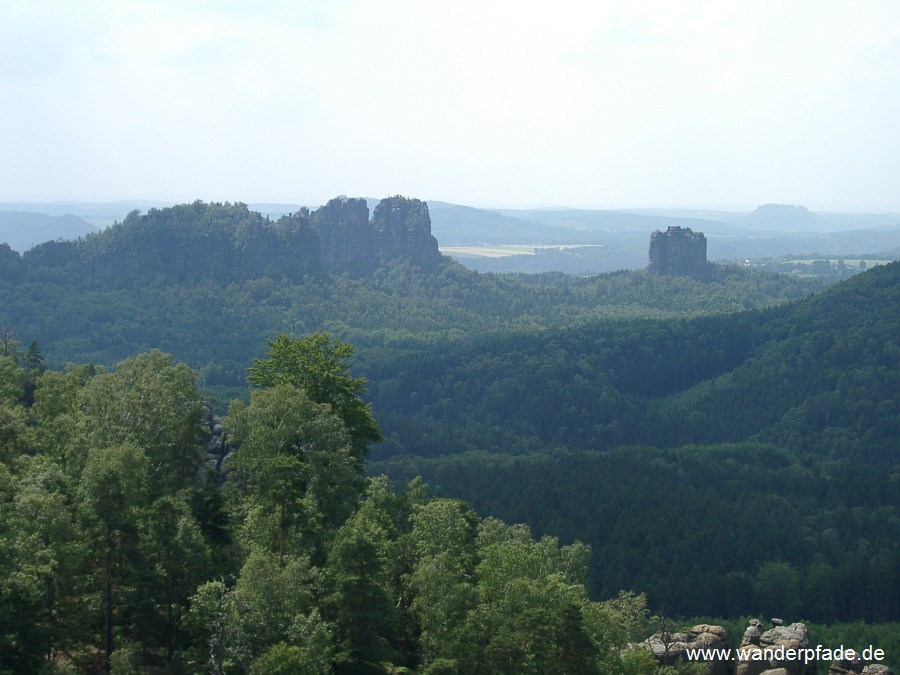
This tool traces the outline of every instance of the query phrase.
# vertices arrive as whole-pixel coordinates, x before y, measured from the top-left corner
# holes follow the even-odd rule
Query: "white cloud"
[[[396,192],[473,203],[686,204],[788,201],[900,204],[890,184],[900,171],[900,141],[893,132],[900,94],[900,6],[893,2],[645,1],[558,2],[355,0],[304,2],[117,2],[90,0],[80,4],[1,2],[0,95],[13,104],[4,115],[0,199],[130,197],[316,201],[341,193],[379,196]]]

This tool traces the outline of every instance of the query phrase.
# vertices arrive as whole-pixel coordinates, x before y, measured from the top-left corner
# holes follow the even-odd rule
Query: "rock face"
[[[313,226],[319,237],[319,247],[320,259],[325,269],[369,261],[373,258],[372,239],[372,229],[369,222],[369,212],[365,199],[349,199],[335,198],[316,211],[311,218]]]
[[[748,653],[748,657],[738,661],[735,670],[735,675],[759,675],[772,671],[786,675],[816,675],[816,662],[806,664],[802,660],[778,660],[779,648],[796,650],[809,647],[809,634],[806,625],[802,623],[795,623],[788,626],[780,625],[764,632],[759,621],[753,620],[744,635],[741,648]]]
[[[210,280],[226,283],[266,276],[300,281],[306,275],[371,269],[385,259],[407,259],[423,264],[440,259],[437,240],[432,236],[427,204],[419,200],[394,196],[380,202],[371,221],[365,199],[336,198],[311,214],[307,208],[273,222],[242,204],[207,204],[200,201],[164,209],[151,209],[147,214],[131,213],[122,223],[78,241],[50,242],[32,248],[22,256],[6,247],[0,249],[0,278],[10,281],[41,277],[50,269],[69,275],[73,283],[104,286],[139,283],[161,278],[187,283]]]
[[[708,269],[707,256],[707,242],[705,236],[701,233],[695,233],[691,229],[678,226],[669,226],[665,232],[657,231],[652,232],[649,249],[649,260],[648,271],[655,274],[666,275],[691,276],[700,276],[706,273]]]
[[[227,454],[224,436],[223,421],[221,417],[214,414],[212,408],[208,404],[204,404],[201,413],[201,422],[208,431],[209,436],[206,442],[204,450],[207,458],[206,464],[207,468],[217,470],[221,468],[223,460]]]
[[[319,238],[320,261],[325,269],[342,268],[374,262],[383,259],[404,258],[420,262],[429,261],[439,256],[438,242],[431,233],[431,223],[427,204],[419,200],[396,196],[382,200],[375,208],[370,222],[366,200],[338,198],[332,200],[312,214],[311,223]]]
[[[381,201],[375,208],[372,221],[373,233],[373,247],[375,255],[380,258],[404,257],[419,261],[431,259],[438,255],[438,243],[431,233],[430,219],[427,206],[423,201],[395,196]]]

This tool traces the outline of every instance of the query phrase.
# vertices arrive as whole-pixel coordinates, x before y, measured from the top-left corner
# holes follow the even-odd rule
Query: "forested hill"
[[[764,614],[817,620],[900,619],[900,505],[897,498],[898,360],[899,263],[870,270],[810,298],[820,287],[802,279],[719,265],[705,278],[656,276],[639,271],[580,278],[557,275],[480,275],[438,255],[379,257],[366,265],[341,267],[357,250],[350,232],[365,220],[374,252],[379,218],[351,220],[355,200],[338,200],[322,210],[272,223],[241,205],[190,204],[133,215],[108,231],[71,244],[47,244],[22,256],[0,246],[0,329],[26,345],[34,340],[51,369],[70,362],[108,365],[158,347],[197,371],[204,396],[216,395],[218,413],[230,397],[245,396],[247,368],[279,331],[301,336],[323,330],[355,346],[353,374],[366,377],[374,412],[386,441],[373,448],[371,470],[406,479],[421,473],[438,495],[467,499],[482,513],[529,524],[536,532],[585,541],[595,549],[587,582],[597,597],[614,597],[621,588],[647,592],[652,605],[684,614]],[[65,410],[44,430],[51,450],[81,428]],[[390,223],[419,223],[415,200],[388,201]],[[401,253],[417,241],[432,245],[421,229],[387,228]],[[325,220],[342,233],[322,243]],[[73,380],[103,369],[74,369],[66,377]],[[316,250],[307,270],[296,262]]]
[[[305,208],[274,222],[242,204],[207,204],[199,201],[162,209],[151,209],[145,216],[136,211],[106,230],[75,241],[46,242],[29,250],[18,260],[6,252],[0,271],[9,280],[44,280],[48,275],[81,285],[124,285],[151,280],[161,275],[183,284],[212,279],[224,283],[268,276],[300,280],[309,275],[337,272],[347,269],[371,270],[383,259],[403,258],[423,263],[438,259],[437,241],[432,235],[427,205],[419,200],[396,196],[380,201],[370,219],[366,200],[339,198],[312,212]]]
[[[437,253],[424,202],[396,197],[381,201],[369,220],[365,200],[337,199],[311,213],[301,211],[274,223],[243,205],[193,203],[131,215],[121,223],[77,242],[48,242],[21,255],[0,244],[0,326],[25,344],[36,340],[51,368],[71,362],[110,366],[138,351],[160,348],[199,371],[204,389],[224,401],[245,391],[245,370],[251,358],[264,352],[266,340],[281,332],[299,335],[324,330],[356,345],[358,366],[386,359],[388,354],[418,353],[434,342],[467,340],[492,331],[530,331],[634,317],[667,317],[740,311],[790,301],[824,288],[822,283],[792,276],[766,274],[735,266],[719,266],[706,278],[652,276],[640,270],[591,277],[478,274]]]
[[[551,446],[598,450],[636,442],[668,447],[689,443],[711,443],[752,439],[777,441],[793,448],[838,455],[856,449],[872,456],[891,457],[900,419],[900,410],[892,395],[900,389],[899,348],[896,335],[900,335],[900,266],[896,263],[871,270],[810,299],[773,309],[678,320],[646,320],[613,323],[600,322],[569,329],[485,335],[467,343],[450,341],[396,361],[388,360],[368,369],[373,401],[389,440],[381,456],[403,452],[437,455],[472,449],[517,452]]]
[[[767,310],[689,319],[598,323],[565,330],[487,336],[462,344],[445,343],[400,364],[388,360],[369,372],[373,403],[387,439],[370,470],[399,478],[421,475],[441,494],[467,499],[481,512],[531,525],[533,529],[587,542],[594,548],[590,580],[602,598],[627,587],[648,593],[651,601],[684,613],[729,616],[761,612],[820,620],[897,620],[900,615],[900,500],[897,493],[900,371],[900,262],[863,273],[814,297]]]

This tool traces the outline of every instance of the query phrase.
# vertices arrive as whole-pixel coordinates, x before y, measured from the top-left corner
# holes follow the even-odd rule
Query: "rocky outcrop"
[[[438,242],[431,233],[431,223],[427,204],[419,200],[397,196],[384,199],[375,207],[371,222],[365,199],[335,198],[312,214],[311,222],[319,238],[320,258],[324,269],[349,268],[386,259],[402,258],[425,263],[439,257]]]
[[[878,664],[869,664],[863,668],[860,675],[894,675],[894,671],[886,665]]]
[[[381,201],[375,208],[372,221],[373,231],[373,246],[375,255],[380,258],[402,257],[420,261],[432,260],[439,255],[437,241],[431,233],[430,219],[426,203],[416,199],[408,199],[396,196]]]
[[[673,665],[677,663],[683,663],[687,661],[686,652],[690,649],[727,649],[729,645],[725,629],[719,626],[700,624],[694,626],[686,632],[663,632],[657,633],[634,647],[639,648],[649,649],[658,662],[662,665]],[[721,659],[707,662],[709,675],[731,675],[733,671],[733,664],[729,661]]]
[[[781,675],[815,675],[816,671],[815,662],[807,663],[794,659],[789,660],[778,658],[789,650],[805,649],[809,647],[809,634],[806,625],[802,623],[795,623],[788,626],[778,625],[769,630],[763,631],[761,623],[756,620],[752,620],[742,639],[741,649],[746,657],[738,661],[735,670],[735,675],[760,675],[772,671]]]
[[[892,669],[885,665],[879,664],[874,664],[864,665],[861,659],[858,658],[854,659],[842,659],[833,662],[828,671],[828,675],[893,675]]]
[[[708,675],[817,675],[817,662],[814,657],[808,659],[797,655],[799,650],[811,649],[809,633],[805,623],[795,623],[785,627],[779,618],[772,620],[774,627],[767,630],[759,620],[753,619],[744,633],[739,650],[731,650],[732,660],[706,661]],[[729,646],[726,631],[720,626],[700,624],[684,632],[659,632],[641,643],[629,645],[630,649],[649,649],[661,666],[674,665],[687,662],[687,651],[693,649],[728,650]],[[887,666],[880,664],[864,665],[859,658],[833,661],[827,675],[893,675],[893,671]]]
[[[0,278],[10,281],[44,277],[48,271],[66,274],[72,283],[106,287],[144,283],[158,278],[186,283],[208,280],[227,283],[266,276],[297,281],[308,275],[347,271],[366,271],[385,259],[407,259],[423,264],[439,259],[438,242],[432,235],[427,204],[419,200],[395,196],[381,201],[370,220],[366,200],[337,198],[311,213],[306,208],[274,222],[241,204],[207,204],[199,201],[163,209],[151,209],[145,216],[136,211],[105,231],[77,241],[49,242],[32,248],[21,257],[9,248],[0,249]]]
[[[223,460],[227,454],[227,450],[225,444],[223,422],[222,418],[214,413],[212,407],[205,403],[201,410],[201,423],[209,433],[204,449],[206,456],[206,467],[217,470],[221,468]]]
[[[678,226],[669,226],[665,232],[657,231],[652,232],[649,249],[649,260],[648,271],[655,274],[685,276],[701,276],[707,273],[709,266],[707,260],[707,242],[705,236],[701,233],[695,233],[691,229]]]
[[[314,230],[318,233],[320,259],[325,269],[368,262],[373,259],[372,236],[372,228],[369,222],[369,212],[365,199],[335,198],[314,212],[311,218]]]

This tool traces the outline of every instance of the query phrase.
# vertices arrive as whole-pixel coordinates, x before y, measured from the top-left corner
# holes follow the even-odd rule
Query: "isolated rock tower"
[[[649,249],[649,264],[647,268],[650,273],[664,275],[697,276],[702,275],[708,271],[707,254],[707,242],[705,236],[701,233],[695,233],[689,228],[684,228],[680,226],[669,226],[665,232],[657,231],[652,232]]]

